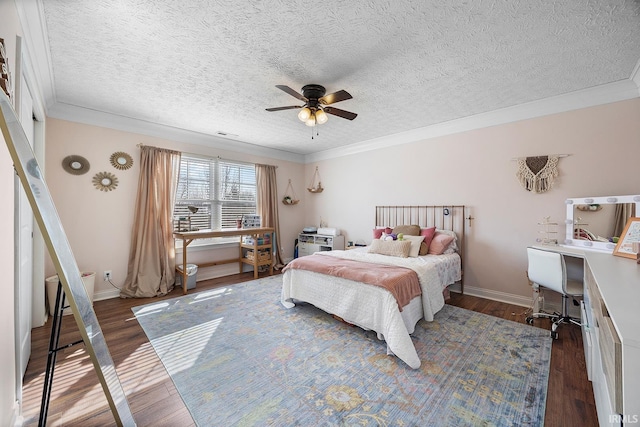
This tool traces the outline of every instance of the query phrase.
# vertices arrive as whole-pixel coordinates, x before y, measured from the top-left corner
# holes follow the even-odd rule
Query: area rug
[[[205,291],[133,308],[134,313],[168,372],[197,425],[208,426],[542,426],[544,418],[552,340],[546,330],[447,305],[435,317],[435,322],[418,322],[413,338],[422,366],[415,371],[395,357],[386,354],[386,345],[373,333],[344,323],[306,303],[287,310],[280,304],[281,276],[266,278]]]

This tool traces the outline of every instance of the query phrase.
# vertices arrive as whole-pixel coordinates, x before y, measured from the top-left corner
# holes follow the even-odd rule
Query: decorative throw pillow
[[[396,241],[391,240],[389,241],[376,239],[378,240],[373,240],[368,251],[370,253],[407,258],[411,249],[411,242],[407,240],[400,241],[396,240]]]
[[[420,226],[418,225],[399,225],[395,227],[394,226],[392,233],[397,235],[401,233],[404,235],[409,235],[416,236],[420,235]]]
[[[457,240],[457,236],[455,232],[451,230],[446,230],[436,229],[436,233],[440,233],[448,235],[452,237],[453,237],[453,242],[450,243],[448,247],[445,251],[445,254],[449,253],[453,253],[458,251]]]
[[[444,252],[455,239],[451,236],[443,233],[436,232],[433,238],[429,247],[428,254],[436,255],[440,255],[444,253]]]
[[[373,231],[373,239],[380,239],[382,234],[383,233],[385,232],[385,228],[374,228]]]
[[[402,240],[407,240],[411,242],[411,248],[409,253],[409,257],[417,257],[419,254],[422,242],[423,242],[424,238],[423,236],[418,236],[404,235]]]
[[[420,235],[424,237],[424,239],[421,245],[419,253],[420,256],[427,255],[428,253],[429,247],[434,236],[436,232],[436,227],[424,228],[420,230]]]

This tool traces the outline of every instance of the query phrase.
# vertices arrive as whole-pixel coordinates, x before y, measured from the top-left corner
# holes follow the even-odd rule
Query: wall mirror
[[[640,195],[628,195],[624,196],[613,196],[572,198],[566,200],[566,235],[564,245],[609,252],[613,252],[618,238],[624,229],[628,218],[638,216],[640,212]]]

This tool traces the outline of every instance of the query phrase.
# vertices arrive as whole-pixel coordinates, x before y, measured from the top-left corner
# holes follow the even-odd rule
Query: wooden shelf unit
[[[259,266],[269,266],[269,274],[273,275],[273,232],[264,232],[250,236],[254,241],[250,244],[241,242],[240,247],[240,266],[242,272],[242,263],[253,266],[254,278],[258,277]],[[265,235],[269,235],[269,243],[258,244],[259,240],[257,239],[265,239]],[[251,259],[249,256],[250,252],[254,255]],[[265,257],[261,256],[261,254],[269,254]]]
[[[174,233],[174,238],[182,240],[182,273],[178,268],[178,263],[176,263],[176,268],[177,274],[182,274],[183,282],[183,293],[187,294],[187,248],[192,241],[199,239],[203,239],[219,237],[232,237],[239,236],[239,256],[236,258],[206,262],[199,262],[197,267],[201,268],[237,262],[239,265],[240,272],[242,272],[244,264],[248,264],[253,266],[254,278],[258,278],[258,266],[270,265],[269,274],[273,275],[273,246],[275,239],[275,232],[274,228],[268,227],[261,227],[259,228],[249,228],[217,230],[205,230],[178,232]],[[245,251],[253,249],[255,255],[260,250],[264,250],[269,249],[270,256],[268,260],[247,259]],[[257,245],[258,237],[264,238],[264,234],[270,234],[270,244]],[[243,236],[252,236],[254,239],[254,244],[248,245],[242,242]]]

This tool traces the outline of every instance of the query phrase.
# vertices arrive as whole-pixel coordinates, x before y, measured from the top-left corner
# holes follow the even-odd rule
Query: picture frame
[[[629,218],[612,254],[614,255],[639,260],[640,258],[640,217],[633,217]]]

